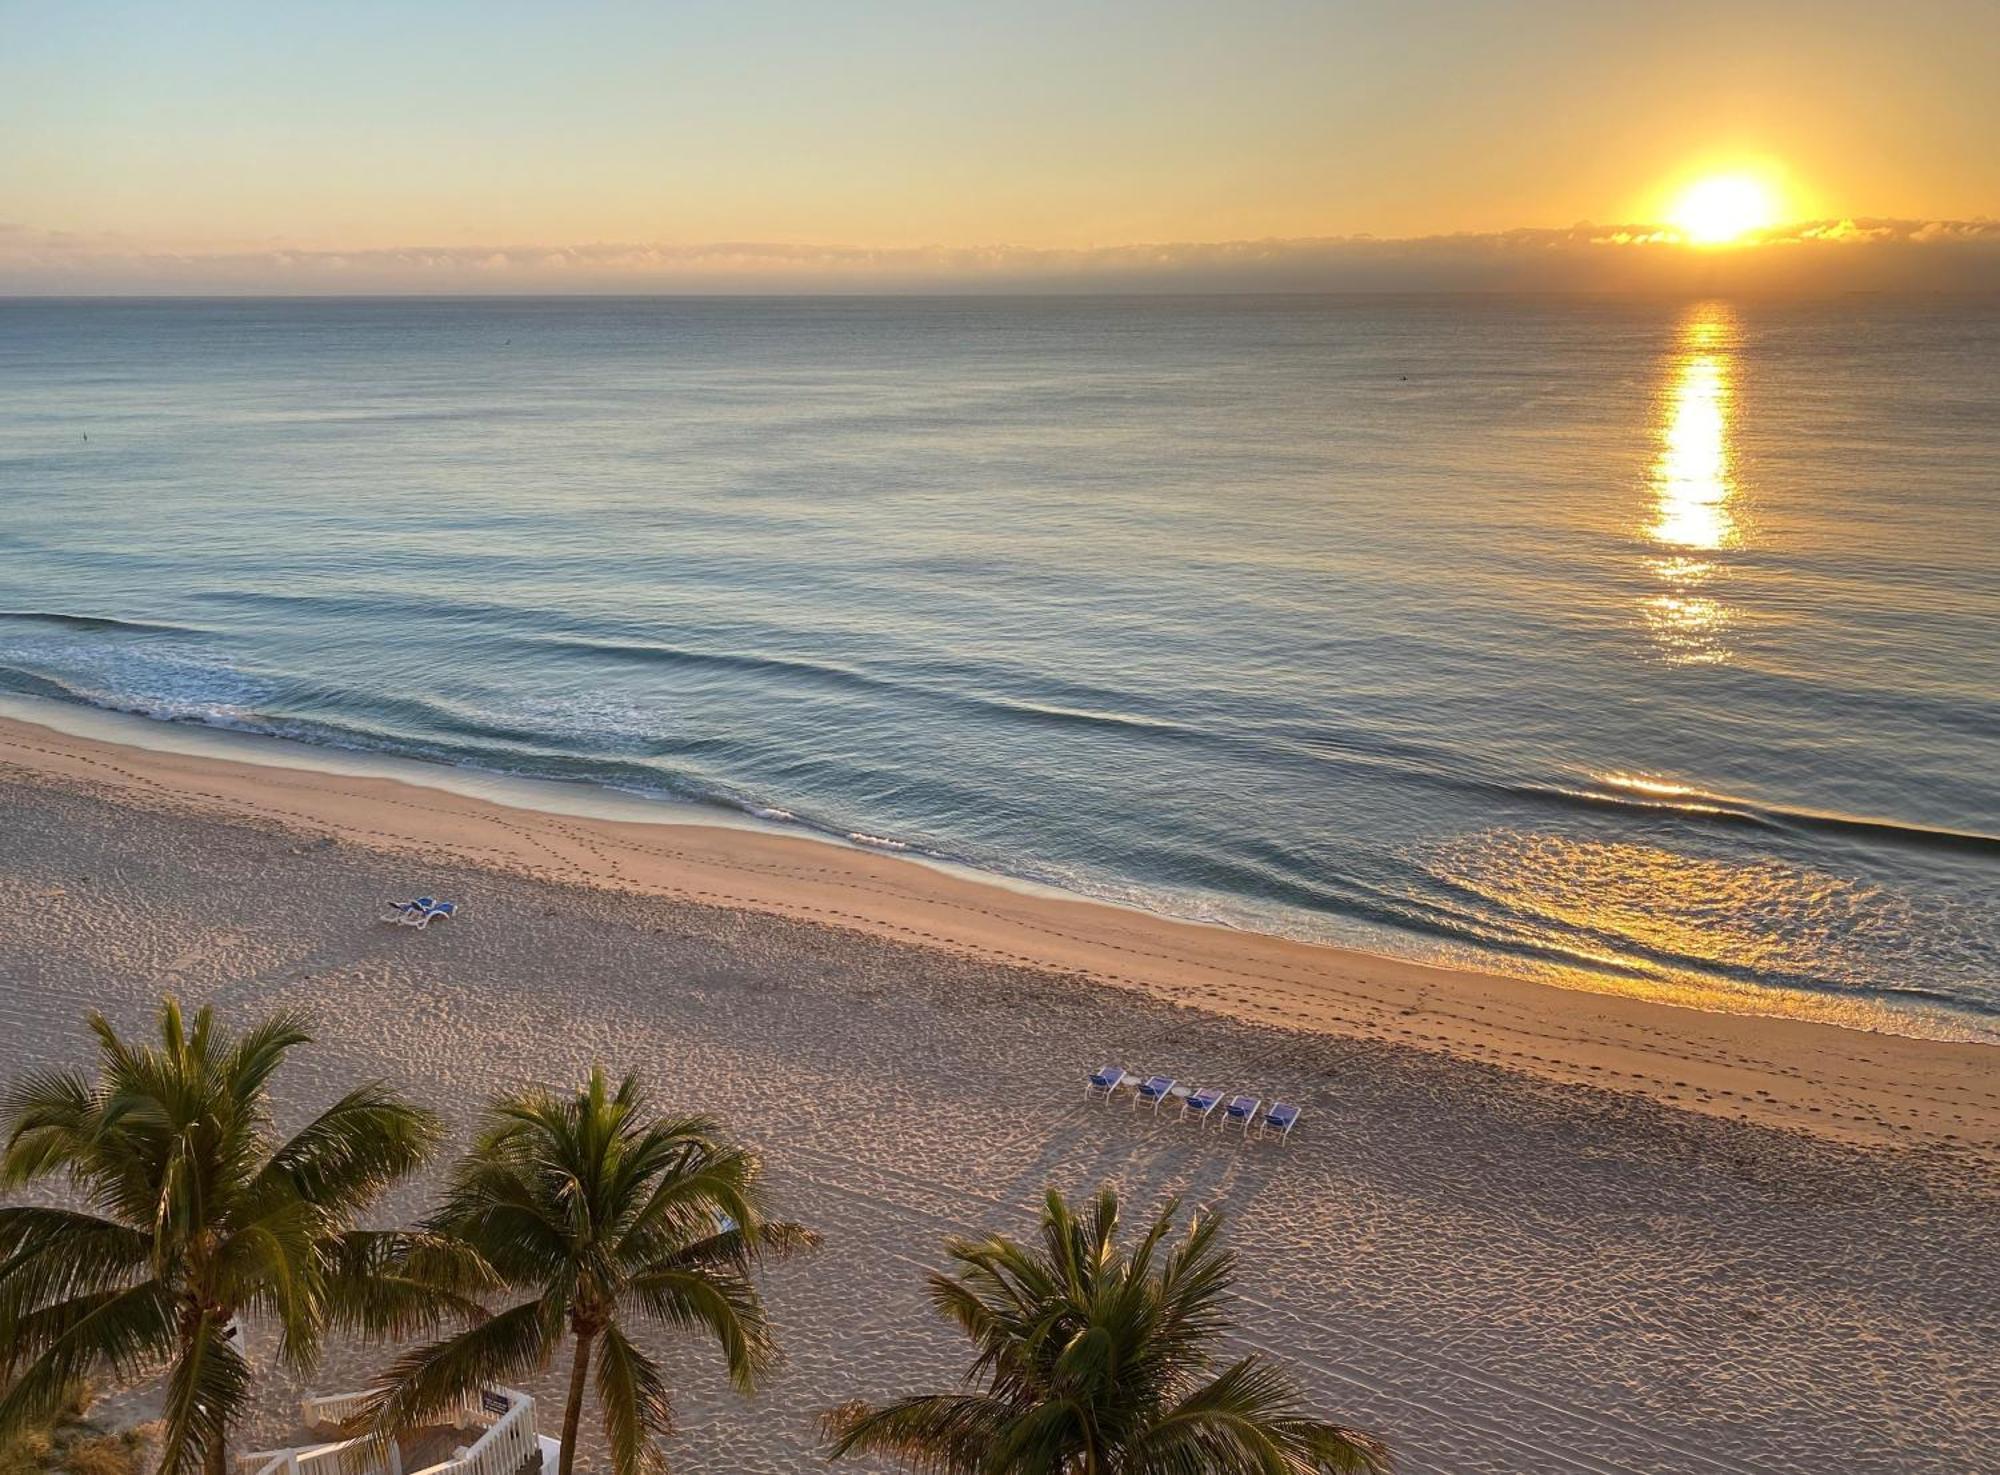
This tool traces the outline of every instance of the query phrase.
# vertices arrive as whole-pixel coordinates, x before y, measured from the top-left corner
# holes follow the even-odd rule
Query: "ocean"
[[[0,301],[0,693],[732,810],[781,825],[1201,920],[1577,985],[1908,1032],[2000,1038],[2000,300],[1861,297],[1805,302],[1282,298]]]

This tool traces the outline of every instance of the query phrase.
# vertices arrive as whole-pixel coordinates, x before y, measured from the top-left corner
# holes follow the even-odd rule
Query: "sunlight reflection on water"
[[[1852,997],[1818,999],[1800,1012],[1847,1020],[1871,986],[1885,981],[1872,976],[1870,945],[1900,926],[1915,925],[1904,900],[1869,884],[1773,857],[1731,858],[1705,856],[1642,841],[1581,840],[1558,835],[1490,830],[1435,850],[1430,864],[1455,887],[1481,899],[1483,914],[1507,919],[1501,935],[1509,942],[1638,974],[1625,992],[1703,1006],[1713,1002],[1717,974],[1862,985]],[[1694,985],[1686,967],[1697,962],[1706,981]]]
[[[1742,536],[1731,506],[1736,490],[1731,455],[1734,400],[1736,318],[1726,303],[1703,303],[1691,308],[1683,320],[1659,414],[1660,451],[1652,470],[1653,520],[1645,531],[1652,541],[1670,551],[1647,560],[1659,590],[1642,601],[1641,613],[1652,638],[1669,664],[1717,664],[1731,659],[1727,636],[1735,616],[1716,591],[1726,572],[1718,560],[1703,556],[1736,546]]]

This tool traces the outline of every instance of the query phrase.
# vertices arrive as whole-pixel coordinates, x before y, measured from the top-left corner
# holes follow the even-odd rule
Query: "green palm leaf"
[[[4,1156],[0,1156],[0,1183],[14,1187],[77,1165],[89,1142],[97,1104],[90,1082],[82,1074],[64,1069],[30,1072],[13,1085],[0,1108],[13,1126]]]
[[[329,1249],[326,1275],[328,1311],[333,1328],[401,1341],[434,1330],[451,1319],[470,1322],[485,1318],[480,1296],[499,1288],[498,1278],[477,1254],[455,1240],[410,1231],[349,1231],[337,1236]]]
[[[439,1292],[395,1284],[389,1257],[348,1243],[352,1217],[421,1161],[437,1137],[436,1121],[375,1085],[349,1093],[286,1143],[273,1128],[266,1092],[275,1073],[308,1036],[302,1017],[281,1012],[232,1035],[206,1008],[188,1019],[171,997],[160,1008],[155,1039],[127,1040],[100,1015],[89,1017],[99,1052],[95,1078],[64,1070],[31,1073],[7,1093],[0,1184],[17,1185],[57,1175],[66,1179],[85,1209],[18,1206],[0,1209],[0,1333],[14,1382],[0,1405],[0,1437],[45,1415],[76,1381],[103,1368],[126,1380],[168,1363],[165,1469],[224,1468],[227,1435],[247,1400],[249,1374],[234,1339],[242,1315],[268,1317],[280,1331],[280,1355],[295,1368],[310,1366],[330,1326],[406,1327],[438,1312]]]
[[[1343,1475],[1378,1468],[1387,1458],[1382,1443],[1359,1431],[1295,1414],[1297,1389],[1283,1371],[1257,1358],[1242,1358],[1183,1400],[1148,1429],[1138,1448],[1141,1468],[1167,1475],[1200,1475],[1211,1470],[1218,1475]]]
[[[942,1318],[965,1334],[975,1351],[963,1392],[911,1396],[877,1407],[857,1402],[835,1409],[824,1418],[831,1459],[861,1453],[884,1455],[927,1475],[1350,1475],[1386,1471],[1388,1452],[1375,1437],[1305,1413],[1292,1380],[1272,1362],[1252,1355],[1217,1367],[1235,1264],[1221,1243],[1219,1218],[1199,1216],[1170,1244],[1178,1206],[1170,1201],[1128,1248],[1121,1247],[1119,1201],[1107,1188],[1080,1214],[1058,1192],[1048,1193],[1033,1245],[998,1236],[949,1242],[952,1272],[930,1277],[930,1303]]]
[[[262,1171],[261,1178],[285,1178],[298,1196],[333,1213],[356,1213],[372,1204],[382,1191],[426,1162],[443,1133],[437,1116],[404,1103],[379,1082],[352,1090],[276,1150]]]
[[[668,1437],[673,1429],[672,1406],[659,1368],[632,1345],[615,1323],[604,1331],[596,1375],[596,1390],[616,1475],[638,1475],[665,1470],[665,1462],[653,1440]]]
[[[740,1392],[753,1392],[759,1378],[775,1364],[776,1354],[757,1289],[749,1276],[726,1267],[710,1266],[697,1269],[666,1268],[646,1272],[632,1279],[623,1300],[649,1321],[671,1330],[706,1332],[722,1352],[730,1379]]]
[[[151,1245],[146,1237],[129,1227],[94,1215],[43,1206],[0,1207],[0,1366],[9,1361],[20,1351],[15,1326],[20,1317],[34,1309],[86,1294],[125,1287],[146,1273]]]
[[[838,1459],[852,1452],[889,1456],[921,1475],[976,1475],[987,1468],[987,1457],[1013,1421],[1014,1409],[1004,1400],[978,1394],[940,1394],[910,1397],[876,1410],[858,1402],[835,1409],[822,1416],[821,1427],[830,1440],[830,1458]]]
[[[76,1385],[100,1367],[108,1367],[121,1379],[135,1378],[174,1351],[177,1330],[171,1298],[160,1284],[150,1281],[130,1289],[89,1294],[38,1309],[18,1319],[11,1329],[15,1354],[26,1358],[0,1402],[0,1430],[10,1434],[45,1423],[62,1407]]]
[[[185,1475],[207,1463],[213,1465],[212,1452],[223,1448],[229,1430],[249,1397],[250,1373],[247,1364],[232,1343],[232,1329],[204,1319],[181,1346],[169,1375],[163,1409],[160,1475]]]
[[[772,1219],[766,1211],[758,1162],[705,1117],[656,1118],[633,1076],[613,1082],[600,1068],[573,1094],[537,1086],[496,1098],[424,1234],[462,1246],[503,1287],[532,1301],[409,1356],[390,1370],[375,1394],[380,1415],[439,1407],[471,1393],[530,1351],[545,1357],[566,1334],[573,1343],[572,1396],[564,1421],[562,1475],[570,1475],[593,1355],[598,1404],[619,1475],[659,1468],[657,1441],[672,1425],[665,1379],[632,1340],[630,1321],[696,1336],[718,1347],[734,1384],[749,1393],[777,1358],[754,1273],[757,1266],[815,1244],[811,1232]],[[412,1259],[399,1271],[410,1280],[468,1294],[473,1287],[429,1275]]]
[[[448,1412],[489,1384],[516,1379],[543,1367],[562,1334],[564,1305],[559,1301],[535,1300],[518,1305],[443,1339],[405,1352],[379,1376],[365,1414],[379,1428],[390,1430],[432,1420]]]

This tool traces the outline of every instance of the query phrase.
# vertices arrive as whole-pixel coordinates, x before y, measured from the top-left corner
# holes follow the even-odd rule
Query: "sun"
[[[1681,192],[1670,211],[1670,223],[1692,244],[1708,246],[1729,245],[1742,239],[1745,235],[1778,223],[1778,202],[1771,186],[1749,174],[1722,174],[1700,178]]]

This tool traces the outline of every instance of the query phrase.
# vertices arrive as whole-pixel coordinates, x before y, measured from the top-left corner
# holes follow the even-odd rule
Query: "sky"
[[[502,0],[319,4],[0,2],[0,290],[479,290],[756,285],[1381,284],[1470,281],[1527,238],[1543,275],[1585,286],[1624,284],[1634,261],[1598,259],[1666,219],[1679,188],[1713,170],[1753,168],[1777,194],[1790,252],[1746,267],[1627,248],[1645,278],[1909,275],[1977,285],[2000,249],[1977,223],[2000,214],[2000,5],[1988,0],[1684,0],[1670,5],[1599,0],[1299,0],[899,3],[752,0],[558,5]]]

